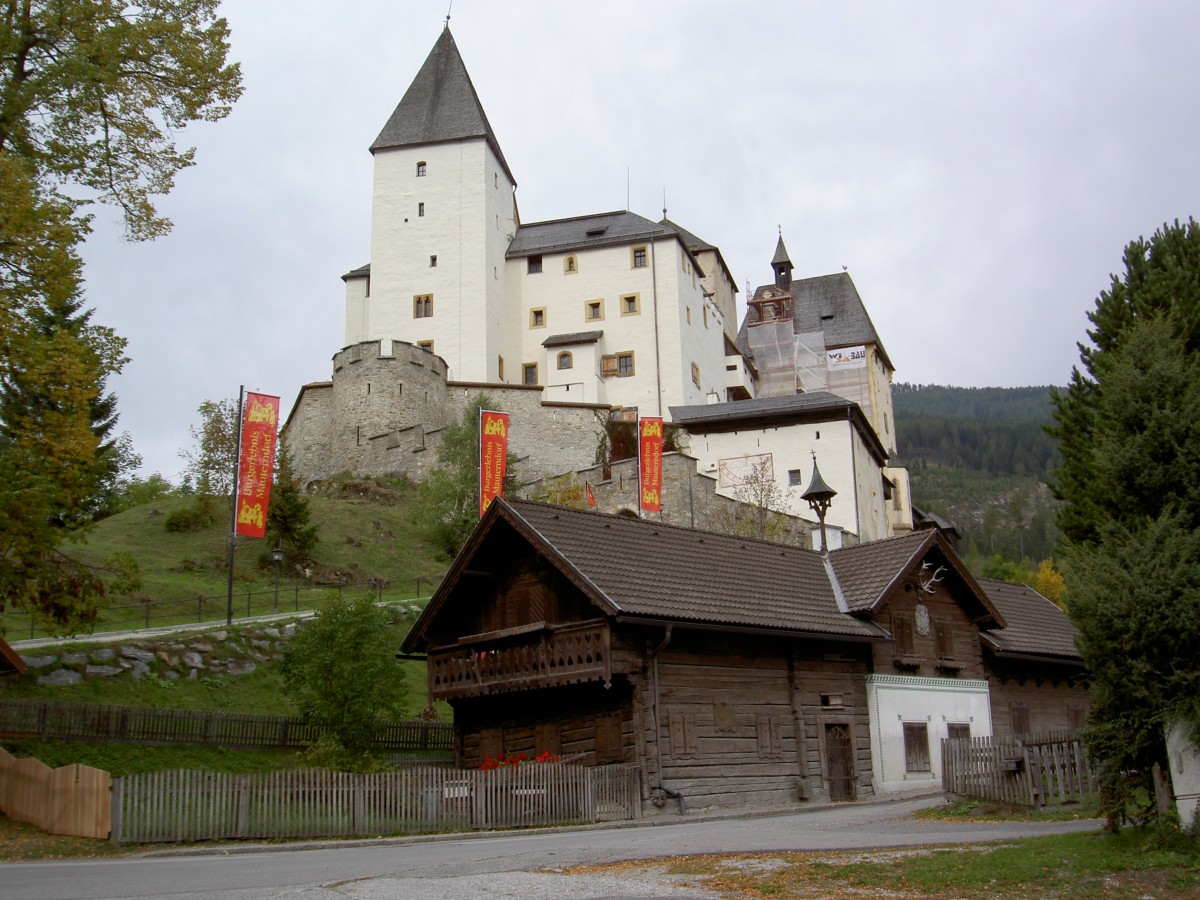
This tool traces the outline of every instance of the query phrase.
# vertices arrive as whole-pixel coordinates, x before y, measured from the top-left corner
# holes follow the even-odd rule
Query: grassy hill
[[[310,567],[284,566],[280,573],[281,608],[310,607],[330,588],[339,585],[386,584],[385,598],[428,596],[448,565],[411,517],[417,491],[411,484],[359,479],[332,484],[324,495],[309,498],[313,521],[318,527],[319,540]],[[192,502],[189,498],[172,497],[125,511],[98,522],[72,553],[87,563],[99,565],[117,553],[130,555],[140,567],[141,587],[131,594],[113,597],[111,607],[103,613],[94,631],[177,621],[211,620],[223,616],[227,597],[229,521],[228,504],[218,511],[215,524],[195,531],[173,532],[164,527],[170,514]],[[234,582],[235,608],[243,612],[250,604],[255,612],[267,611],[273,600],[275,573],[268,541],[239,538],[235,558]],[[33,636],[27,616],[9,611],[0,616],[0,622],[11,640]]]

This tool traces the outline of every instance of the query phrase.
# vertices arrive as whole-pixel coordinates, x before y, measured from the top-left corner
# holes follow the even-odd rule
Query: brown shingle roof
[[[477,531],[440,586],[427,610],[405,643],[406,650],[417,647],[423,628],[450,594],[473,549],[499,519],[508,522],[560,570],[613,616],[862,639],[883,638],[880,628],[840,612],[820,555],[814,551],[768,542],[661,524],[651,521],[505,498],[494,502]]]
[[[895,580],[903,576],[919,554],[924,552],[931,539],[931,532],[914,532],[900,537],[847,547],[831,551],[830,558],[851,612],[867,612],[886,596]]]
[[[1076,629],[1062,609],[1029,586],[982,578],[979,582],[1006,619],[1006,627],[982,632],[983,638],[1001,655],[1051,657],[1070,662],[1082,662],[1082,658],[1075,645]]]

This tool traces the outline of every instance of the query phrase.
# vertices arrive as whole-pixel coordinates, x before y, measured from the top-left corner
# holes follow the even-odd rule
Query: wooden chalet
[[[1063,729],[1086,703],[1072,629],[1063,613],[1039,595],[976,581],[937,529],[820,554],[801,548],[514,499],[493,502],[404,643],[404,652],[426,654],[430,695],[453,706],[459,766],[470,768],[500,754],[550,752],[591,764],[622,763],[640,766],[647,812],[674,799],[692,808],[757,804],[781,807],[805,799],[849,800],[898,791],[936,790],[940,783],[940,737],[993,734],[996,704],[1026,703],[1028,726]],[[1050,681],[1055,685],[1043,703],[1032,696]]]

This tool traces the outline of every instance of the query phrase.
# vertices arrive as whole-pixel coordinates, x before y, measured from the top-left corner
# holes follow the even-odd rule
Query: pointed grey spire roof
[[[400,102],[370,148],[372,153],[384,149],[482,138],[487,141],[511,181],[515,181],[477,95],[450,30],[446,26]]]
[[[791,267],[791,262],[786,249],[781,234],[778,239],[777,246],[771,262],[772,268],[778,264],[785,263]]]

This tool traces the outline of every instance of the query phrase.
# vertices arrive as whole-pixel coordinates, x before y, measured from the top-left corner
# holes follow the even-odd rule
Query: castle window
[[[420,348],[432,353],[434,352],[434,342],[431,340],[426,340],[422,341],[418,341],[416,345]]]
[[[691,377],[694,384],[697,388],[701,387],[701,375],[699,366],[693,362],[691,364]]]
[[[529,328],[542,328],[546,326],[546,312],[544,308],[536,308],[530,310],[530,317]]]
[[[425,177],[427,173],[427,165],[425,161],[419,161],[416,165],[416,177]]]
[[[639,313],[639,294],[630,294],[621,297],[621,316],[631,315],[635,315]]]
[[[414,295],[413,308],[413,318],[427,318],[433,316],[433,298],[432,294]]]
[[[631,351],[616,354],[617,366],[617,375],[621,377],[625,377],[634,375],[634,353]]]
[[[538,368],[537,363],[525,363],[522,368],[522,384],[531,386],[538,384]]]
[[[557,361],[558,370],[565,370],[573,368],[573,357],[571,351],[563,351],[558,354]]]
[[[707,306],[703,307],[703,323],[706,328],[708,327],[709,321]]]
[[[596,321],[604,319],[603,300],[590,300],[585,302],[585,319],[591,321]]]
[[[690,307],[686,307],[686,318],[687,324],[691,324],[692,320]]]
[[[564,260],[564,274],[575,274],[578,270],[576,256],[567,256]]]
[[[504,359],[502,355],[498,355],[498,379],[502,382],[504,379]]]
[[[527,274],[537,274],[543,272],[543,260],[541,255],[532,255],[527,258]]]
[[[498,188],[498,173],[494,173],[494,188]]]
[[[631,248],[631,268],[641,268],[646,267],[648,263],[647,250],[645,246]]]
[[[424,217],[425,213],[425,206],[424,202],[418,202],[418,217]]]
[[[798,469],[788,469],[789,486],[803,486],[804,484],[802,471]]]
[[[429,259],[429,267],[437,267],[437,255],[431,255]]]

